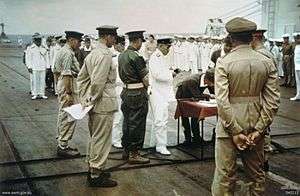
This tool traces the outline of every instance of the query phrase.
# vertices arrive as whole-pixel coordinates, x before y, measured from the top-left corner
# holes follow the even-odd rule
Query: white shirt
[[[149,62],[150,81],[151,87],[151,92],[153,97],[163,102],[168,102],[174,99],[173,84],[172,86],[173,81],[172,72],[170,69],[170,65],[167,63],[169,62],[166,56],[164,56],[160,50],[156,48],[156,50],[151,56]]]
[[[42,46],[38,47],[37,45],[33,43],[32,45],[27,48],[26,54],[25,59],[26,57],[26,65],[27,67],[32,69],[33,70],[45,70],[47,66],[47,50]]]

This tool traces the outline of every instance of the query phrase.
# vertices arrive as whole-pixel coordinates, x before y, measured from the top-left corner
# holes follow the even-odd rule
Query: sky
[[[43,34],[62,33],[66,30],[73,30],[80,31],[86,34],[91,33],[96,33],[95,28],[102,25],[115,25],[119,27],[119,32],[122,33],[133,30],[145,30],[149,33],[204,33],[205,27],[209,18],[216,18],[223,15],[231,17],[225,18],[225,22],[235,16],[246,16],[251,20],[260,24],[261,18],[260,11],[260,7],[256,0],[0,0],[0,21],[6,24],[5,30],[7,34],[32,34],[35,32],[39,32]]]

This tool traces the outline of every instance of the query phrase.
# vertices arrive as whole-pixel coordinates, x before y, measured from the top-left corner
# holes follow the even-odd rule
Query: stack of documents
[[[197,103],[200,104],[201,106],[210,107],[217,107],[217,104],[215,99],[211,99],[210,101],[205,101],[201,100]]]

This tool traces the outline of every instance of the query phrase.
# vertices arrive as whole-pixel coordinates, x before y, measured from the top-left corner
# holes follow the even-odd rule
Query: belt
[[[229,98],[230,102],[230,103],[234,104],[235,103],[241,103],[254,102],[258,102],[260,101],[260,97],[258,96],[253,96],[251,97],[231,97]]]
[[[124,88],[129,89],[137,89],[144,88],[144,84],[142,83],[134,83],[130,84],[125,84]]]

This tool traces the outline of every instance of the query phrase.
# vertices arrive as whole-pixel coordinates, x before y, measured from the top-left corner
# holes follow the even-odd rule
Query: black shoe
[[[192,142],[190,141],[185,140],[183,143],[179,144],[179,145],[184,147],[188,147],[192,146]]]
[[[113,187],[117,186],[117,182],[111,179],[105,177],[105,174],[101,174],[99,177],[95,178],[92,178],[89,174],[87,177],[87,183],[89,187]]]
[[[59,147],[57,147],[57,156],[62,157],[68,158],[75,157],[79,157],[80,155],[80,153],[78,151],[74,150],[69,147],[68,147],[64,149],[63,149]]]
[[[269,165],[268,161],[265,161],[264,163],[263,170],[266,172],[270,171],[269,170]]]
[[[111,178],[111,173],[109,172],[104,172],[100,174],[105,178]],[[92,172],[88,171],[88,177],[90,177],[91,173]]]
[[[123,150],[122,157],[123,160],[128,160],[129,156],[129,153],[125,150]]]
[[[285,83],[279,85],[282,87],[287,87],[287,84]]]
[[[136,151],[129,152],[129,156],[128,161],[129,164],[145,164],[150,163],[150,159],[142,157],[140,153],[138,152],[140,151],[134,150]]]

